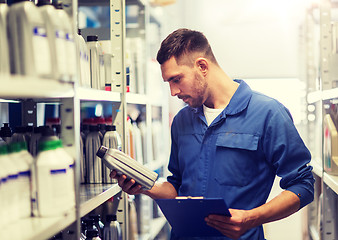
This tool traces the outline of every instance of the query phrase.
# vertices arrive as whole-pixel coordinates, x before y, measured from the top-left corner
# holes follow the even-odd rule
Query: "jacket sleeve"
[[[267,121],[263,143],[264,151],[268,160],[272,165],[276,172],[277,176],[281,177],[280,186],[283,189],[288,190],[296,194],[300,200],[300,209],[313,201],[314,195],[314,179],[312,173],[312,167],[308,165],[311,159],[311,155],[301,138],[292,120],[291,114],[289,112],[283,105],[277,105],[276,110],[271,113]]]
[[[175,120],[177,118],[175,117],[172,124],[171,129],[171,151],[170,156],[168,169],[171,173],[172,174],[167,177],[167,181],[173,185],[178,193],[179,193],[179,188],[181,185],[182,181],[182,177],[180,173],[178,157],[178,151],[177,138],[178,134],[177,133],[177,128],[176,126],[177,124]]]

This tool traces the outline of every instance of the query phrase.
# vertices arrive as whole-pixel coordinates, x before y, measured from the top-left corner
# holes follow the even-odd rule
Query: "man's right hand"
[[[144,193],[144,190],[141,189],[142,186],[135,181],[134,179],[127,179],[127,176],[125,175],[119,175],[115,172],[117,171],[111,171],[110,176],[111,178],[116,179],[117,179],[118,183],[118,184],[122,189],[125,192],[131,195],[135,195],[139,194]]]

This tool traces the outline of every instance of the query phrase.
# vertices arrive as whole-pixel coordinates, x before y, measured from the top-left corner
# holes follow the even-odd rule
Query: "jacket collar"
[[[226,115],[234,115],[239,113],[246,109],[249,103],[252,96],[252,91],[248,84],[242,80],[236,79],[234,81],[240,84],[231,99],[228,105],[222,113],[222,117],[226,117]],[[203,106],[202,106],[195,108],[191,108],[194,113],[198,114],[203,115]]]

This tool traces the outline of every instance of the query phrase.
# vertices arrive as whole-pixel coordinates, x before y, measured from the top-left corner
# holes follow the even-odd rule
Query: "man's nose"
[[[171,96],[175,96],[180,92],[179,88],[176,87],[172,84],[170,84],[170,86]]]

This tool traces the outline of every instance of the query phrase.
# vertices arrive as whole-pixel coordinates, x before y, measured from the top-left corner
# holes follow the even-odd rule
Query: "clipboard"
[[[176,199],[157,199],[155,200],[165,216],[172,228],[173,233],[179,237],[200,237],[223,236],[219,231],[207,225],[204,219],[211,214],[215,214],[231,216],[231,215],[225,202],[222,198],[180,198]]]

